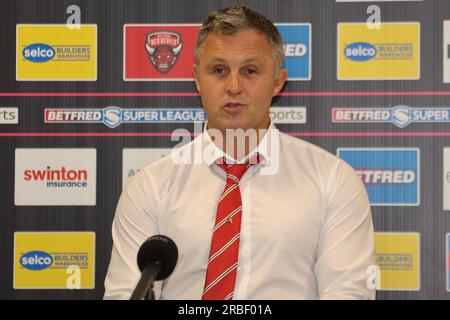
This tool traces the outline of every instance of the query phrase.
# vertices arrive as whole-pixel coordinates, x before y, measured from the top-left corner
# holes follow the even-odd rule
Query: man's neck
[[[240,161],[249,155],[260,143],[266,134],[270,126],[270,121],[266,128],[256,129],[251,128],[246,130],[242,129],[228,129],[220,131],[212,128],[206,128],[212,140],[216,146],[233,159]]]

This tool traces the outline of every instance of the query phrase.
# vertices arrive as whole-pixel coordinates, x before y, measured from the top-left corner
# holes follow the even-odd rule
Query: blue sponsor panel
[[[338,156],[352,166],[364,183],[369,196],[371,205],[380,206],[418,206],[420,202],[420,178],[419,149],[408,149],[404,148],[392,149],[388,148],[384,149],[364,148],[340,148],[338,151]]]
[[[276,24],[285,44],[285,59],[284,66],[288,71],[288,80],[311,80],[311,24]]]

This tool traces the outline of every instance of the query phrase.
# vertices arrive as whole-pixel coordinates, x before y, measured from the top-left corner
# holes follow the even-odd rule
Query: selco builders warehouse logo
[[[13,285],[14,289],[93,289],[95,286],[95,233],[90,232],[16,232],[14,244],[14,276]]]
[[[337,80],[416,80],[420,79],[420,23],[416,22],[406,23],[381,23],[380,29],[369,29],[366,23],[338,23],[337,58]]]
[[[77,28],[70,28],[64,24],[18,24],[16,27],[16,81],[95,81],[97,78],[97,25],[92,25],[84,24]]]
[[[419,107],[398,106],[390,108],[373,108],[369,107],[359,108],[332,108],[332,123],[391,123],[400,128],[403,128],[412,123],[416,123],[420,122],[427,123],[437,123],[450,122],[450,108],[432,107]]]
[[[288,80],[311,80],[311,24],[307,23],[296,24],[292,23],[291,24],[277,23],[275,25],[283,38],[285,54],[284,66],[288,71]]]
[[[96,204],[96,149],[21,149],[17,148],[15,152],[15,205],[20,206],[93,206]]]
[[[399,233],[375,232],[375,250],[376,264],[379,268],[380,272],[380,288],[377,290],[391,290],[414,291],[420,290],[420,233]]]
[[[123,38],[124,62],[123,77],[125,81],[188,81],[193,80],[192,71],[192,66],[194,63],[194,50],[200,24],[125,24],[123,28],[124,40]]]
[[[419,149],[414,148],[410,149],[406,148],[340,148],[336,151],[338,156],[352,166],[365,185],[372,206],[418,206],[420,203],[420,176]]]

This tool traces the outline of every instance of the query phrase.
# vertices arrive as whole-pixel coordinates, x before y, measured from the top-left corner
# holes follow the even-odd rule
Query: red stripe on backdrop
[[[450,132],[286,132],[290,135],[300,137],[382,137],[445,137],[450,136]],[[172,132],[155,132],[133,133],[123,133],[119,132],[115,133],[100,132],[82,133],[46,133],[25,132],[21,133],[0,133],[0,137],[172,137]],[[199,134],[189,133],[177,133],[173,136],[196,136]]]

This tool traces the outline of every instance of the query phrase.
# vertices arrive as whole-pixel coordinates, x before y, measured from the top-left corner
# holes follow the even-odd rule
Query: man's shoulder
[[[194,157],[195,146],[199,141],[200,136],[193,140],[181,146],[172,148],[168,153],[159,159],[153,162],[148,164],[141,169],[142,172],[147,173],[158,176],[162,175],[166,175],[174,170],[181,169],[194,163],[189,159]]]
[[[315,159],[323,159],[324,161],[337,162],[343,161],[334,154],[312,143],[299,138],[294,137],[286,133],[280,132],[280,137],[281,145],[283,146],[293,154],[301,157],[306,156],[311,157]]]

